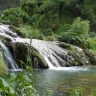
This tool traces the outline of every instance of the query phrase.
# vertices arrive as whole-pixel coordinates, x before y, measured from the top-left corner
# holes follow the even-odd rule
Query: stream
[[[38,54],[40,54],[46,62],[48,64],[49,68],[50,69],[42,69],[36,68],[38,69],[34,70],[34,76],[35,82],[34,86],[37,90],[40,95],[41,96],[46,96],[46,91],[47,89],[52,91],[53,93],[53,95],[51,96],[69,96],[69,93],[75,88],[79,87],[82,89],[84,96],[93,96],[92,93],[95,94],[96,94],[95,89],[96,91],[96,67],[90,65],[86,66],[79,67],[63,67],[67,64],[73,63],[72,62],[73,58],[69,56],[68,57],[68,52],[66,49],[62,49],[58,44],[60,43],[56,42],[53,42],[40,40],[36,39],[32,39],[32,43],[30,44],[30,40],[31,39],[26,38],[22,38],[20,37],[9,28],[11,26],[7,25],[0,25],[0,34],[1,38],[4,38],[4,40],[9,40],[8,44],[13,44],[14,47],[16,47],[14,44],[18,43],[19,45],[24,44],[25,44],[25,46],[29,44],[32,45],[30,46],[37,50]],[[12,55],[6,45],[2,43],[2,39],[0,42],[1,47],[4,52],[5,59],[8,65],[8,68],[14,71],[15,68],[15,72],[16,71],[20,70],[17,63],[15,61]],[[15,49],[15,53],[16,51],[20,52],[17,54],[24,53],[25,55],[24,51],[22,52],[16,48]],[[80,49],[79,47],[79,51],[83,51]],[[17,60],[22,60],[18,58],[17,58]],[[65,58],[67,55],[67,59]],[[76,49],[78,49],[77,46]],[[16,56],[16,53],[15,54]],[[24,61],[24,58],[23,59]]]
[[[46,70],[39,69],[34,71],[35,77],[34,76],[35,80],[35,87],[39,93],[40,95],[41,96],[45,96],[46,92],[47,89],[52,91],[53,93],[53,95],[51,96],[69,96],[69,93],[75,88],[80,87],[83,91],[83,96],[91,96],[91,95],[93,96],[92,93],[95,94],[96,94],[96,67],[92,66],[94,67],[90,66],[91,67],[84,66],[86,67],[68,67],[56,70],[52,69],[44,69]]]

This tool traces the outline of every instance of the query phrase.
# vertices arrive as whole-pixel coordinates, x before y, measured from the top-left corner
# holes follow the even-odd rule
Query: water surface
[[[84,96],[91,96],[89,95],[93,93],[96,94],[95,89],[96,91],[96,67],[65,67],[67,68],[51,69],[41,69],[35,70],[34,74],[35,76],[35,87],[38,91],[40,95],[41,96],[45,96],[46,92],[46,89],[49,89],[53,91],[53,96],[69,96],[69,94],[72,90],[74,87],[78,87],[82,88]]]

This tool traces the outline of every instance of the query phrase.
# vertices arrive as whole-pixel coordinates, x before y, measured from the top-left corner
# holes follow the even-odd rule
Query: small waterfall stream
[[[7,62],[9,70],[10,69],[19,69],[18,65],[17,65],[12,56],[8,49],[4,44],[0,42],[0,44],[3,50],[5,59]]]
[[[54,69],[60,69],[58,68],[62,69],[62,67],[63,67],[68,63],[73,63],[70,61],[73,59],[69,56],[68,58],[70,62],[66,62],[66,57],[68,53],[67,51],[58,46],[58,42],[43,41],[43,40],[32,39],[32,44],[30,45],[34,48],[40,53],[47,63],[49,67],[49,68]],[[12,42],[20,42],[29,44],[30,43],[30,39],[16,38],[16,40]]]
[[[32,38],[32,42],[31,46],[37,50],[38,50],[39,54],[40,53],[47,63],[50,69],[51,67],[52,69],[58,67],[58,68],[60,67],[64,67],[66,65],[66,61],[64,60],[66,60],[65,56],[67,55],[67,51],[58,46],[58,42],[50,42],[41,40],[33,39]],[[9,40],[13,43],[17,42],[22,43],[20,42],[30,44],[30,39],[20,38],[16,33],[12,32],[13,31],[9,28],[10,26],[8,25],[0,25],[0,35],[1,37],[11,39]],[[5,57],[7,61],[9,63],[9,67],[10,65],[12,69],[17,69],[18,67],[9,51],[7,47],[2,43],[1,42],[2,49],[3,47]],[[63,56],[60,56],[61,55]]]
[[[12,69],[16,71],[17,70],[19,70],[19,68],[12,56],[12,55],[6,45],[0,41],[0,44],[4,54],[4,58],[6,62],[9,69]],[[11,40],[15,40],[14,39],[13,37],[17,37],[17,34],[12,32],[9,28],[9,25],[0,25],[0,34],[1,40],[5,38],[7,38]]]
[[[49,68],[53,69],[55,68],[59,68],[57,69],[67,66],[72,65],[72,61],[75,59],[73,58],[72,57],[68,55],[68,51],[66,49],[62,48],[59,46],[59,42],[57,41],[58,42],[45,41],[36,39],[32,39],[32,43],[30,44],[30,39],[26,38],[22,38],[17,35],[17,33],[14,33],[9,27],[11,26],[7,25],[0,25],[0,37],[4,39],[5,38],[9,39],[10,41],[13,45],[13,47],[15,43],[29,44],[29,45],[38,51],[38,55],[39,54],[43,57],[47,64]],[[10,65],[12,69],[18,69],[18,67],[12,56],[9,51],[7,47],[2,43],[0,43],[2,48],[3,48],[5,57],[7,61]],[[37,62],[36,65],[37,66],[38,66]],[[79,50],[83,51],[80,49],[79,49]],[[20,54],[22,54],[21,52]]]

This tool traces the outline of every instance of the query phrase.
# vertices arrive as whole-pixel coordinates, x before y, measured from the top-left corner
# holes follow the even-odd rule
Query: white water
[[[43,40],[32,39],[32,41],[31,46],[37,50],[42,56],[47,63],[49,67],[49,68],[54,69],[62,69],[60,70],[64,69],[64,66],[68,64],[66,63],[70,63],[72,62],[71,61],[74,59],[69,56],[68,55],[68,52],[69,51],[62,49],[59,45],[58,47],[58,42],[43,41]],[[9,27],[9,25],[0,25],[0,34],[1,38],[2,36],[11,40],[11,44],[12,42],[13,44],[17,42],[19,43],[23,43],[26,44],[24,43],[30,44],[30,39],[28,39],[20,38],[16,33],[12,32],[12,31]],[[13,58],[8,49],[5,45],[1,43],[3,49],[5,53],[5,57],[7,57],[8,63],[9,61],[13,69],[16,68],[14,69],[18,68],[18,67],[14,60],[13,59]],[[79,49],[77,48],[78,50],[82,51],[79,47]],[[67,58],[67,59],[66,61],[66,57],[67,55],[68,57]],[[70,62],[66,62],[69,61],[70,61]]]
[[[3,50],[3,53],[4,53],[4,57],[8,65],[9,69],[18,70],[19,68],[15,61],[13,58],[8,48],[6,47],[6,45],[2,43],[0,40],[0,44]],[[3,38],[1,40],[4,38],[7,38],[11,40],[14,40],[14,38],[13,37],[17,37],[17,34],[12,32],[9,28],[9,25],[0,25],[0,36]],[[13,37],[12,36],[13,36]]]
[[[8,65],[9,68],[12,69],[19,69],[11,54],[8,49],[4,44],[0,42],[0,44],[2,48],[4,53],[5,59],[7,61]]]
[[[67,55],[67,51],[59,47],[57,42],[44,41],[42,40],[32,39],[32,43],[31,46],[35,48],[37,51],[38,49],[38,51],[43,57],[47,63],[49,67],[49,68],[54,69],[61,68],[61,66],[60,61],[62,64],[66,63],[63,58],[62,60],[60,56],[57,55],[67,56],[65,55]],[[17,39],[13,42],[17,42],[28,43],[29,44],[30,43],[30,39],[16,38]],[[58,57],[59,61],[57,59]],[[62,66],[64,67],[63,64]]]
[[[58,42],[50,42],[41,40],[33,39],[32,38],[32,42],[31,46],[35,48],[40,53],[47,63],[49,67],[49,68],[54,69],[58,67],[58,68],[62,66],[63,68],[66,64],[66,61],[64,59],[65,56],[67,56],[67,51],[63,49],[58,46]],[[12,31],[9,27],[11,26],[8,25],[0,25],[0,36],[2,36],[11,40],[13,44],[16,42],[22,43],[26,44],[24,43],[30,44],[30,39],[28,39],[20,38],[16,33],[12,32]],[[12,59],[11,60],[10,63],[12,60],[13,59],[12,57],[11,55],[11,57]],[[62,55],[62,58],[59,56]],[[7,55],[10,53],[6,54]]]

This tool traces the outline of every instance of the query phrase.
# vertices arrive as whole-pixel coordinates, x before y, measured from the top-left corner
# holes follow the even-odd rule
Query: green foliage
[[[96,47],[95,50],[91,49],[89,49],[85,50],[85,53],[92,65],[96,65]]]
[[[57,29],[58,34],[61,33],[61,35],[64,31],[65,32],[70,29],[70,24],[59,24],[58,27],[58,31]]]
[[[71,44],[76,45],[83,48],[90,48],[91,46],[92,45],[88,45],[91,43],[88,43],[87,38],[88,37],[90,37],[88,35],[84,36],[83,35],[81,36],[76,35],[76,33],[64,32],[59,38],[60,41],[66,42]]]
[[[6,96],[39,96],[37,92],[34,88],[32,84],[32,80],[30,78],[32,77],[29,78],[28,74],[30,73],[23,71],[17,74],[17,75],[13,73],[4,75],[1,77],[0,78],[0,95],[4,96],[8,95]]]
[[[40,31],[40,30],[32,28],[30,25],[22,25],[24,26],[21,25],[19,29],[20,29],[20,32],[25,36],[23,37],[30,38],[32,35],[32,38],[38,39],[42,39],[43,37],[43,35]]]
[[[72,24],[70,29],[68,30],[66,31],[68,32],[63,32],[59,38],[60,41],[62,41],[72,44],[76,45],[83,48],[90,48],[91,47],[91,43],[89,43],[87,39],[88,39],[89,35],[88,36],[89,26],[89,21],[83,20],[85,21],[80,20],[82,19],[78,17],[76,20],[74,20],[73,24]]]
[[[6,66],[2,56],[2,53],[0,51],[0,74],[2,74],[7,73],[8,69],[7,66]]]
[[[28,50],[27,61],[27,65],[24,66],[26,66],[26,70],[21,69],[23,70],[21,72],[17,74],[13,73],[3,74],[1,78],[0,76],[0,96],[2,95],[3,96],[39,96],[37,92],[34,87],[34,79],[32,78],[34,78],[32,63],[31,65],[31,67],[28,66],[29,63],[31,63],[33,62],[31,61],[30,60],[30,47]],[[23,64],[26,64],[22,62],[20,62]]]
[[[17,8],[11,8],[7,10],[4,11],[2,16],[2,20],[6,21],[16,26],[18,26],[18,24],[20,24],[21,22],[21,24],[27,21],[28,19],[28,14],[27,16],[26,12],[22,11],[19,7]]]
[[[94,0],[84,0],[84,4],[83,2],[82,6],[83,4],[82,9],[82,13],[87,16],[87,17],[91,22],[92,25],[96,24],[96,11],[95,13],[96,7],[96,1]]]
[[[31,16],[35,14],[37,14],[38,10],[38,6],[37,5],[36,0],[27,0],[27,1],[22,3],[21,5],[21,9],[26,12],[29,16]]]
[[[78,88],[74,88],[72,92],[71,92],[69,96],[83,96],[82,92],[82,88],[76,87]]]
[[[76,21],[75,19],[72,25],[71,24],[71,29],[68,31],[73,32],[77,35],[85,35],[83,34],[87,35],[89,31],[90,27],[89,26],[89,21],[87,20],[81,20],[81,18],[80,17],[76,18]]]
[[[30,56],[31,56],[30,52],[30,48],[28,48],[28,50],[27,59],[26,57],[27,61],[26,66],[25,63],[22,61],[21,60],[21,64],[24,64],[26,68],[26,70],[23,70],[23,68],[21,72],[17,74],[13,73],[10,73],[2,75],[2,77],[0,79],[0,95],[4,96],[8,95],[9,96],[39,96],[37,92],[34,87],[34,77],[32,63]],[[30,64],[30,68],[29,66]]]
[[[86,60],[86,57],[84,53],[84,52],[81,51],[76,49],[77,48],[73,49],[74,50],[71,49],[69,50],[68,55],[73,57],[74,58],[72,62],[73,66],[81,66],[88,65],[88,61],[89,62],[87,58]],[[78,58],[79,58],[79,59],[78,60]]]
[[[87,40],[88,44],[89,45],[91,49],[96,50],[96,42],[95,41],[96,37],[92,38],[88,38]]]
[[[46,14],[41,15],[39,14],[35,14],[31,17],[30,18],[28,24],[32,25],[34,28],[38,28],[42,26],[41,25],[43,19],[45,15]]]
[[[94,32],[90,32],[89,34],[91,38],[96,37],[96,33]]]
[[[53,94],[52,90],[46,89],[46,96],[53,96]]]

